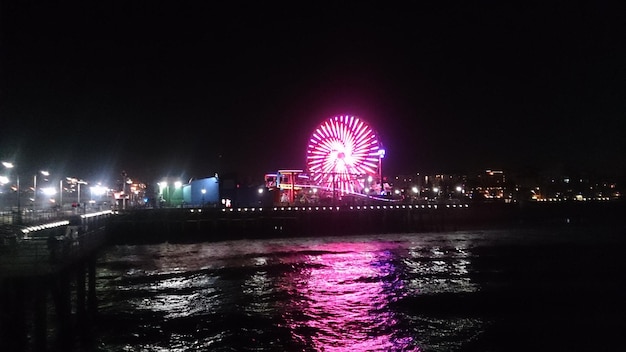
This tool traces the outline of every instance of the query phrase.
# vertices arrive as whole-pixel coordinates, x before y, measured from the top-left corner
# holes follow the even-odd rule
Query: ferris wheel
[[[341,115],[330,118],[320,124],[311,135],[307,149],[306,163],[311,180],[319,186],[328,190],[337,191],[343,194],[354,193],[361,193],[371,180],[378,180],[382,159],[384,152],[375,132],[367,123],[355,116],[345,116]]]

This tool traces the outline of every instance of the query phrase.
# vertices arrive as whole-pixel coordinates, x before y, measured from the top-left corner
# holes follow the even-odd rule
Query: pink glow
[[[380,144],[376,135],[367,123],[354,116],[335,116],[322,123],[311,135],[307,150],[307,166],[313,180],[316,184],[329,190],[336,190],[342,194],[355,193],[361,193],[364,188],[368,176],[376,177],[378,173]]]
[[[387,252],[365,247],[361,244],[351,243],[330,243],[312,249],[320,254],[307,255],[301,260],[305,265],[288,276],[283,283],[286,291],[302,298],[288,301],[292,306],[285,307],[283,316],[296,340],[305,341],[318,351],[393,351],[401,350],[406,351],[413,342],[412,338],[395,336],[388,331],[395,331],[394,327],[398,322],[395,312],[388,308],[388,304],[396,299],[398,288],[390,289],[389,277],[393,277],[395,268],[390,262],[392,256]]]

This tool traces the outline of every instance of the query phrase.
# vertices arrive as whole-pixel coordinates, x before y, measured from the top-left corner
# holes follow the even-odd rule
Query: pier
[[[181,243],[281,237],[350,235],[367,234],[437,232],[519,226],[532,226],[548,224],[581,223],[619,219],[625,202],[612,202],[525,203],[429,204],[349,205],[331,206],[305,206],[221,208],[171,208],[130,210],[113,218],[109,226],[110,242],[116,244]]]
[[[27,226],[4,225],[0,250],[0,350],[11,351],[34,351],[71,350],[77,343],[76,339],[88,336],[88,330],[97,308],[95,278],[96,253],[106,242],[106,226],[113,213],[109,211],[104,212],[71,216],[69,219]]]
[[[109,227],[112,243],[125,244],[175,242],[194,242],[285,237],[340,235],[374,233],[439,231],[453,229],[454,223],[468,216],[470,206],[466,204],[448,204],[406,205],[317,206],[298,206],[231,208],[173,208],[129,211],[113,220]]]

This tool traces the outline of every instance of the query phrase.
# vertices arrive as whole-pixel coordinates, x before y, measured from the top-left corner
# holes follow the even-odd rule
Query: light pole
[[[37,210],[36,209],[37,193],[37,175],[36,173],[33,177],[33,188],[34,192],[33,199],[33,211]],[[49,176],[49,172],[47,171],[40,171],[41,174],[46,177]]]
[[[37,211],[36,210],[37,186],[37,175],[36,173],[33,177],[33,212]]]
[[[53,187],[44,187],[39,189],[41,190],[41,191],[44,195],[48,197],[48,201],[49,201],[53,200],[51,198],[56,195],[57,192],[55,188]]]
[[[128,175],[124,169],[121,173],[122,179],[122,210],[125,210],[126,206],[126,192],[125,194],[126,189],[126,185],[128,177]]]
[[[182,202],[184,199],[182,196],[182,190],[180,191],[181,193],[179,193],[179,189],[180,190],[182,186],[182,182],[180,181],[175,181],[174,184],[174,195],[180,194],[181,196],[181,198],[176,197],[175,200],[177,203],[181,202],[180,204],[176,204],[176,207],[181,206],[182,208]],[[170,202],[171,200],[171,193],[170,195]]]
[[[124,173],[125,177],[123,184],[122,197],[123,195],[122,202],[122,209],[125,210],[126,208],[126,201],[127,197],[126,192],[126,185],[128,184],[129,186],[132,185],[132,180],[125,175]],[[131,199],[131,206],[133,204]],[[131,186],[131,190],[132,192],[132,188]]]
[[[16,171],[16,182],[17,204],[17,212],[15,220],[16,225],[17,224],[21,224],[21,212],[20,191],[20,184],[19,175]],[[13,169],[14,168],[14,164],[10,162],[2,162],[2,164],[5,168],[9,169]]]
[[[80,196],[81,184],[87,185],[88,183],[85,181],[75,178],[70,177],[66,177],[67,181],[73,184],[77,185],[77,206],[80,207],[80,200],[81,202]]]
[[[379,172],[379,179],[381,190],[380,188],[380,193],[384,192],[383,191],[383,187],[382,168],[382,159],[383,159],[385,155],[385,151],[384,149],[380,149],[378,150],[379,162],[378,170]]]
[[[16,221],[17,219],[17,224],[21,224],[22,222],[21,213],[21,209],[20,190],[20,181],[19,176],[16,171],[16,175],[17,201],[17,216]]]
[[[165,181],[158,183],[160,190],[161,197],[166,207],[169,206],[169,202],[168,197],[169,199],[169,187],[167,182]],[[165,191],[167,191],[167,197],[164,195]]]
[[[59,202],[58,206],[61,211],[63,207],[63,202],[62,204],[63,198],[62,199],[63,189],[63,179],[59,180]]]
[[[81,199],[80,198],[81,184],[87,185],[89,183],[85,182],[87,181],[77,180],[77,202],[79,207]],[[82,210],[85,211],[86,211],[86,209]]]
[[[95,195],[100,203],[99,207],[101,208],[102,206],[102,196],[107,194],[108,190],[108,187],[103,186],[99,183],[95,186],[90,187],[91,193],[91,197],[95,202],[94,195]],[[94,204],[98,204],[97,200]]]

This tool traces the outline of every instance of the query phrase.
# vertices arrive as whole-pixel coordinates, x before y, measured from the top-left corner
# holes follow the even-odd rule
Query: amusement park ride
[[[358,117],[341,115],[330,118],[320,124],[311,135],[306,149],[306,170],[296,169],[286,169],[273,173],[265,175],[265,185],[269,190],[274,192],[274,204],[303,204],[333,201],[340,201],[344,199],[356,199],[387,200],[384,196],[387,191],[382,179],[382,162],[385,152],[374,130],[364,121]]]

